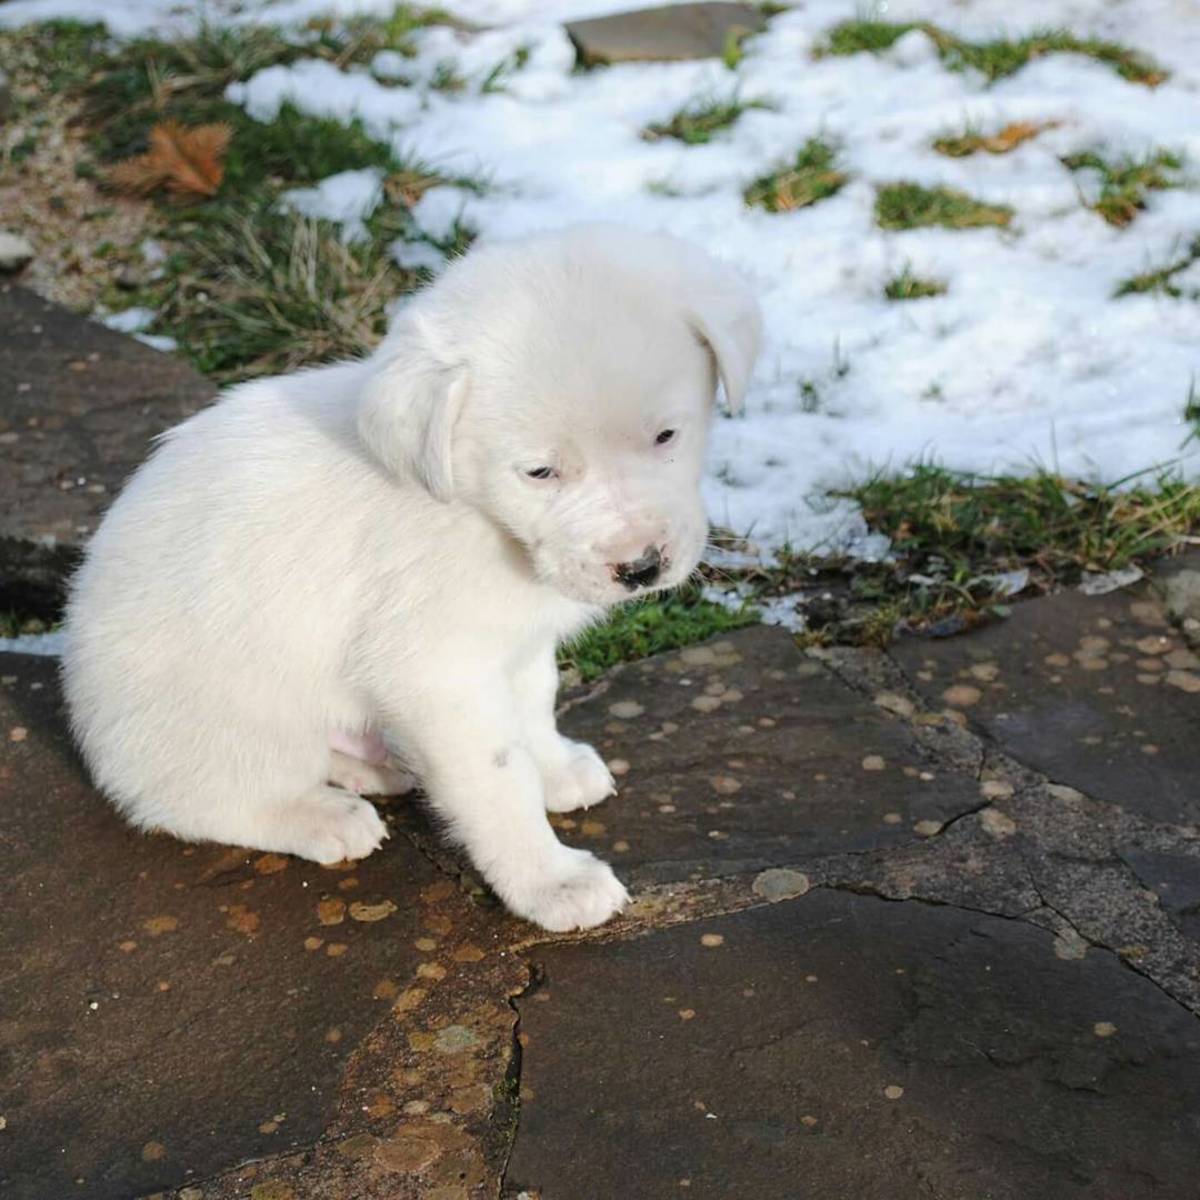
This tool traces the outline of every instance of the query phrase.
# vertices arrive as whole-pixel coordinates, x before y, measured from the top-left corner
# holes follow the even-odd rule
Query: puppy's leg
[[[545,928],[558,931],[596,926],[624,907],[628,895],[609,867],[590,853],[561,845],[546,819],[542,778],[519,723],[515,700],[501,673],[442,691],[424,691],[391,711],[410,715],[403,729],[403,743],[414,755],[434,809],[445,821],[490,886],[512,912]],[[463,670],[460,678],[471,679],[472,668]]]
[[[406,794],[414,789],[416,782],[412,775],[388,761],[377,763],[369,762],[334,749],[330,755],[328,781],[360,796],[371,795],[397,796]]]
[[[556,729],[554,706],[558,683],[558,675],[553,646],[538,653],[513,677],[513,687],[526,741],[542,776],[546,810],[553,812],[567,812],[592,806],[615,794],[617,789],[610,771],[598,753],[589,745],[563,737]]]

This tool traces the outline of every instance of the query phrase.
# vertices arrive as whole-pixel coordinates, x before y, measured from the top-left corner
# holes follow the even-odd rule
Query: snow
[[[358,170],[348,170],[326,178],[313,188],[296,189],[285,192],[281,200],[282,205],[308,217],[321,218],[340,223],[345,241],[365,240],[367,236],[365,223],[383,198],[384,171],[376,167]]]
[[[139,333],[149,328],[153,323],[157,315],[155,309],[139,306],[135,306],[100,317],[101,323],[107,327],[116,331],[126,333]]]
[[[17,653],[55,657],[61,656],[65,635],[58,630],[40,634],[25,634],[12,637],[0,637],[0,653]]]
[[[476,33],[434,27],[416,35],[416,58],[381,55],[371,70],[310,60],[264,70],[228,93],[258,119],[270,119],[283,103],[344,121],[358,115],[372,134],[448,174],[485,178],[490,187],[482,197],[449,186],[428,191],[414,210],[418,225],[435,241],[462,218],[486,240],[598,217],[685,236],[747,272],[763,302],[767,337],[744,418],[718,420],[705,488],[712,518],[762,547],[863,548],[865,528],[854,506],[829,494],[871,473],[928,460],[983,473],[1050,467],[1075,476],[1110,482],[1166,464],[1197,478],[1200,449],[1182,418],[1191,382],[1200,372],[1200,311],[1194,297],[1112,296],[1120,280],[1176,259],[1200,230],[1200,10],[1185,0],[975,0],[949,6],[898,0],[871,8],[858,0],[813,0],[773,19],[732,71],[718,61],[625,65],[579,73],[560,19],[637,6],[598,0],[453,0],[446,7],[472,22],[497,25]],[[1119,42],[1149,54],[1173,73],[1154,90],[1123,80],[1109,66],[1078,56],[1051,54],[991,86],[978,74],[947,71],[924,33],[908,33],[885,54],[813,59],[810,52],[838,21],[866,16],[897,21],[930,17],[964,37],[990,37],[1055,27]],[[1120,231],[1083,206],[1097,182],[1060,164],[1061,155],[1088,149],[1137,154],[1162,148],[1185,155],[1184,187],[1149,194],[1146,212]],[[876,186],[899,179],[951,186],[1016,210],[1012,229],[882,231],[872,220]],[[818,134],[837,144],[849,182],[835,197],[807,209],[775,215],[743,205],[742,190]],[[773,105],[749,111],[706,146],[642,140],[640,129],[701,98],[734,94]],[[52,16],[103,14],[121,34],[181,20],[167,0],[137,0],[116,10],[93,0],[12,0],[0,8],[2,24]],[[1018,119],[1055,124],[1007,155],[950,159],[931,150],[935,137],[972,127],[986,133]],[[292,205],[344,221],[351,237],[378,194],[352,171],[288,198]],[[209,20],[300,22],[319,12],[387,12],[391,0],[284,0],[264,7],[206,8]],[[906,267],[948,283],[946,295],[898,304],[883,298],[884,284]],[[481,90],[491,70],[522,47],[528,61]],[[467,82],[460,92],[438,91],[429,84],[448,65]],[[427,247],[397,246],[407,264],[432,265]],[[1185,292],[1200,285],[1200,267],[1176,277]]]

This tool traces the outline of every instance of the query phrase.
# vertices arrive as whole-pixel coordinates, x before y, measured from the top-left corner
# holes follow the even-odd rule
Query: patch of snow
[[[444,185],[427,189],[412,208],[412,215],[416,223],[427,237],[435,241],[445,240],[451,236],[456,224],[463,223],[474,226],[471,214],[476,197],[470,192],[454,186]]]
[[[345,241],[365,240],[368,236],[364,221],[371,216],[383,197],[383,170],[379,168],[366,168],[357,170],[349,170],[327,177],[314,187],[286,191],[281,198],[281,205],[305,216],[333,221],[342,224],[342,234]]]
[[[113,330],[129,334],[142,332],[152,324],[157,315],[154,309],[143,307],[131,307],[114,313],[108,314],[100,318],[102,324]]]
[[[136,333],[132,336],[142,343],[158,351],[166,353],[173,352],[178,349],[178,340],[170,335],[157,335],[145,333]]]
[[[400,240],[395,242],[391,248],[392,257],[400,267],[411,270],[425,269],[436,274],[442,269],[446,261],[444,254],[429,242]]]
[[[56,657],[61,656],[65,637],[62,631],[52,631],[47,633],[18,635],[14,637],[0,637],[0,653],[16,653]]]
[[[1078,590],[1087,596],[1099,596],[1132,585],[1143,578],[1144,572],[1135,565],[1105,573],[1087,575],[1078,586]]]

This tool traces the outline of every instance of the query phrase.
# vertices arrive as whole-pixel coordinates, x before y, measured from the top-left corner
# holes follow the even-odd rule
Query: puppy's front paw
[[[512,912],[546,929],[558,932],[589,928],[600,924],[623,909],[628,901],[628,894],[609,866],[589,852],[561,846],[550,867],[534,873],[514,888],[507,889],[501,894]]]
[[[565,764],[549,773],[544,781],[546,810],[551,812],[562,813],[592,806],[615,794],[617,790],[612,774],[598,753],[588,744],[563,740],[567,751]]]
[[[388,836],[387,827],[371,804],[336,787],[325,787],[303,797],[287,808],[282,819],[287,822],[290,853],[324,864],[334,863],[346,859],[361,859],[375,851]]]

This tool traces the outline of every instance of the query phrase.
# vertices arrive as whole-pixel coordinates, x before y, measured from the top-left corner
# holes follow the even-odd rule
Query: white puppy
[[[698,484],[718,370],[730,408],[739,408],[758,346],[758,306],[734,273],[677,240],[595,224],[474,250],[404,308],[388,336],[369,358],[245,384],[167,434],[107,514],[72,585],[62,670],[75,733],[98,784],[137,826],[330,862],[369,855],[387,834],[374,808],[357,794],[399,790],[382,738],[421,777],[433,808],[510,910],[551,930],[591,927],[620,910],[628,896],[605,862],[558,842],[544,813],[596,804],[615,790],[606,765],[591,747],[562,738],[555,728],[556,647],[621,600],[683,582],[697,565],[707,533]]]

